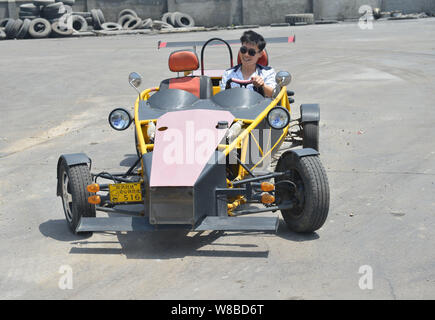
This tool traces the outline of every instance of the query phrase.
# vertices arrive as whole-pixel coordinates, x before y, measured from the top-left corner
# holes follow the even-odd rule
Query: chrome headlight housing
[[[275,107],[270,110],[267,116],[267,121],[270,126],[274,129],[279,130],[281,130],[288,126],[288,125],[290,121],[290,114],[287,109],[279,106]]]
[[[120,131],[124,130],[128,128],[132,122],[132,118],[129,112],[126,110],[122,108],[117,108],[113,110],[112,110],[109,116],[108,120],[111,127],[116,130]]]

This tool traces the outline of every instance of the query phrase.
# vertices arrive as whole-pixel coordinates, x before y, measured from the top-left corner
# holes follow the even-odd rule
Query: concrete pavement
[[[434,89],[435,79],[435,18],[418,20],[376,23],[373,30],[360,30],[356,24],[347,23],[334,25],[276,28],[266,27],[255,30],[267,37],[297,35],[297,44],[271,44],[267,46],[271,65],[278,70],[289,70],[294,77],[290,88],[296,92],[295,117],[301,103],[321,103],[321,159],[327,171],[331,192],[331,205],[328,219],[322,229],[311,235],[300,235],[288,231],[282,220],[276,235],[256,233],[196,233],[176,232],[95,234],[89,238],[75,236],[68,231],[60,199],[56,197],[56,162],[61,153],[85,152],[93,159],[93,171],[126,169],[135,159],[133,129],[115,133],[107,124],[107,116],[114,107],[132,107],[136,94],[127,82],[128,73],[135,70],[144,76],[143,88],[155,86],[173,74],[166,68],[169,49],[157,51],[157,41],[202,40],[217,36],[226,39],[238,39],[243,30],[180,34],[10,41],[0,41],[0,107],[2,123],[0,132],[0,298],[7,299],[342,299],[435,299],[435,256],[434,245],[435,205]],[[223,46],[206,50],[206,68],[228,68],[228,58]],[[71,267],[74,289],[59,289],[63,266]],[[368,271],[372,271],[374,288],[362,290],[360,285]]]

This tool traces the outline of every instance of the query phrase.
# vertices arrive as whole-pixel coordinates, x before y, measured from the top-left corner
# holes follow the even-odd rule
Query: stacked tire
[[[144,20],[142,20],[134,10],[130,9],[123,9],[118,15],[118,20],[117,27],[119,31],[121,29],[128,30],[142,29],[146,27],[144,27]],[[107,26],[106,25],[105,30],[109,30]]]
[[[182,27],[185,28],[194,27],[195,23],[193,19],[190,15],[184,13],[178,12],[167,12],[162,16],[161,21],[170,25],[173,27],[178,28]]]
[[[122,29],[126,30],[143,29],[150,29],[150,28],[159,30],[164,29],[171,29],[181,27],[191,27],[196,26],[192,17],[186,14],[178,12],[167,12],[162,16],[161,20],[153,20],[150,18],[145,19],[141,19],[135,11],[131,9],[124,9],[119,13],[118,18],[118,24],[107,25],[102,28],[105,30],[109,30],[113,29],[117,30]]]
[[[307,14],[289,14],[285,15],[285,22],[290,24],[292,26],[301,25],[314,24],[314,14],[309,13]]]
[[[19,14],[19,18],[23,20],[26,19],[32,20],[37,18],[40,17],[40,6],[38,6],[34,4],[24,4],[20,6]]]
[[[76,32],[87,32],[90,26],[95,30],[101,30],[105,22],[104,13],[99,9],[93,9],[88,12],[73,12],[72,7],[76,0],[33,0],[33,3],[21,5],[19,11],[19,19],[13,19],[9,18],[0,20],[0,40],[7,39],[44,38],[50,36],[60,37],[69,36]]]

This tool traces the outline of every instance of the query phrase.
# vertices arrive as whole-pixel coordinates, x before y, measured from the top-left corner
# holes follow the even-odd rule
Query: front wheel
[[[64,160],[61,165],[59,179],[61,179],[61,196],[66,220],[72,232],[78,234],[76,230],[81,217],[96,217],[95,205],[93,205],[88,202],[88,197],[92,195],[87,190],[87,185],[92,184],[92,178],[87,165],[83,164],[76,165],[69,167]],[[82,234],[93,234],[89,232],[79,233]]]
[[[281,214],[289,229],[296,232],[306,233],[315,231],[322,227],[327,217],[329,209],[329,186],[327,176],[318,156],[310,156],[300,157],[292,152],[286,152],[280,158],[276,168],[276,172],[289,172],[286,175],[275,178],[277,202],[278,204],[290,201],[293,205],[292,209],[281,210]]]

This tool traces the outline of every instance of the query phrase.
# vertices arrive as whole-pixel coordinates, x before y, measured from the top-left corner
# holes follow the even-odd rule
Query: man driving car
[[[222,77],[221,84],[221,90],[238,87],[241,85],[231,81],[231,79],[244,80],[249,80],[253,82],[245,87],[245,88],[256,91],[262,94],[266,97],[271,97],[276,84],[275,77],[276,74],[273,68],[261,65],[257,63],[263,55],[263,51],[266,45],[264,38],[259,34],[251,30],[244,32],[240,40],[242,45],[239,51],[239,55],[241,63],[225,71]]]

